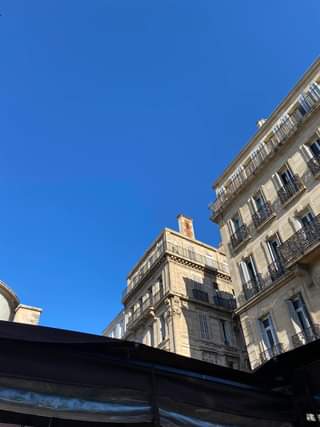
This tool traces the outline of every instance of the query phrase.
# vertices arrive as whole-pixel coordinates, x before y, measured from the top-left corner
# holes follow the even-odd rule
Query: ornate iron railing
[[[260,353],[261,362],[263,363],[283,353],[283,347],[282,343],[278,343],[271,347],[265,350]]]
[[[284,144],[297,130],[303,122],[318,106],[320,102],[319,96],[312,93],[310,89],[307,93],[304,93],[305,100],[308,105],[308,110],[303,114],[298,108],[289,115],[284,115],[272,131],[273,134],[268,143],[264,148],[263,152],[259,155],[257,159],[250,159],[249,163],[243,166],[241,172],[234,177],[223,192],[217,196],[216,200],[208,206],[212,212],[212,218],[214,218],[221,213],[229,202],[241,187],[254,175],[257,170],[265,161],[267,159],[271,157],[279,145]]]
[[[278,260],[277,260],[268,265],[268,269],[270,276],[271,282],[274,282],[282,277],[285,273],[286,272],[284,267],[280,259]]]
[[[283,185],[278,191],[278,195],[282,204],[284,204],[290,200],[294,195],[300,191],[303,187],[302,183],[300,179],[297,175],[294,175],[291,181],[291,182],[284,184]]]
[[[233,310],[236,308],[236,302],[235,298],[229,298],[223,297],[220,295],[217,294],[213,296],[213,301],[215,305],[221,306],[228,309]]]
[[[243,286],[243,291],[245,299],[246,300],[248,300],[261,291],[265,288],[265,283],[260,274],[257,274],[257,276],[249,281],[245,282]]]
[[[269,264],[267,273],[263,275],[259,274],[253,279],[243,284],[243,290],[239,296],[239,304],[242,305],[265,289],[273,285],[276,281],[281,279],[287,272],[283,265],[282,265],[280,261],[277,261]]]
[[[167,294],[164,290],[160,289],[159,291],[145,299],[142,303],[132,314],[129,318],[128,321],[127,328],[129,329],[133,327],[136,323],[137,321],[142,319],[144,316],[148,314],[152,308],[156,306],[159,301]]]
[[[123,300],[135,289],[153,268],[165,253],[169,253],[174,254],[203,265],[207,268],[215,269],[222,272],[229,274],[229,268],[227,263],[219,262],[211,257],[199,253],[191,249],[183,247],[174,243],[169,242],[164,239],[162,239],[157,242],[153,251],[136,270],[130,277],[127,287],[123,290],[122,297]]]
[[[286,265],[296,260],[306,253],[310,248],[320,243],[320,215],[317,215],[309,225],[304,226],[296,232],[288,239],[279,246],[279,250],[281,255],[282,262]]]
[[[203,302],[209,302],[209,297],[208,293],[204,291],[199,289],[193,288],[192,290],[192,294],[193,298]]]
[[[320,154],[316,155],[314,155],[314,157],[308,161],[308,166],[314,176],[320,174]]]
[[[249,237],[247,225],[243,224],[231,235],[231,242],[233,249],[235,249],[244,241]]]
[[[273,212],[270,202],[266,201],[263,206],[256,211],[252,216],[253,222],[256,228],[257,228],[263,224],[265,222],[272,216]]]
[[[292,341],[293,345],[295,348],[308,343],[316,340],[320,338],[320,327],[317,323],[311,326],[313,327],[307,328],[296,334],[292,336]]]

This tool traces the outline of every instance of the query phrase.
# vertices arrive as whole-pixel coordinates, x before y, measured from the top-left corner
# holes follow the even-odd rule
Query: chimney
[[[265,124],[266,120],[265,118],[263,118],[259,119],[256,123],[256,124],[259,129]]]
[[[177,216],[179,228],[179,232],[184,235],[191,239],[195,239],[194,229],[193,224],[193,219],[185,216],[181,214],[180,214]]]

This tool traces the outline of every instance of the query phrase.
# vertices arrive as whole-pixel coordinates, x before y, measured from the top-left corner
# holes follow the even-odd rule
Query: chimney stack
[[[185,216],[181,214],[180,214],[177,216],[179,228],[179,232],[184,235],[191,239],[195,239],[195,236],[193,224],[193,219]]]

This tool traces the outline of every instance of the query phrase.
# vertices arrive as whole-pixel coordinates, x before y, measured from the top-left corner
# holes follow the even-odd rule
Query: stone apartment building
[[[39,308],[21,304],[17,296],[4,282],[0,281],[0,320],[31,324],[38,324],[42,310]]]
[[[195,239],[192,220],[180,214],[178,218],[179,232],[168,229],[163,230],[128,275],[127,286],[123,294],[125,325],[122,329],[124,339],[138,342],[183,355],[235,368],[243,368],[247,362],[241,332],[232,319],[235,306],[234,293],[225,256],[221,251]],[[110,336],[118,322],[119,318],[105,330],[105,334]]]
[[[252,369],[281,353],[319,338],[320,310],[320,117],[320,59],[318,59],[305,74],[267,120],[259,120],[258,131],[215,183],[216,199],[212,206],[212,220],[219,225],[223,244],[228,260],[237,300],[236,313],[240,319]]]
[[[102,333],[105,336],[112,338],[122,339],[124,337],[125,333],[125,328],[126,324],[125,323],[125,315],[123,310],[121,310],[118,314],[108,325],[104,330]]]

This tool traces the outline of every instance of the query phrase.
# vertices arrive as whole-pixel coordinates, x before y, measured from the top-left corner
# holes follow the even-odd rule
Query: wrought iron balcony
[[[150,254],[136,269],[128,281],[128,286],[123,291],[122,296],[122,300],[125,300],[130,293],[140,284],[159,261],[164,254],[168,253],[177,255],[194,262],[201,264],[207,268],[214,269],[229,274],[229,268],[227,263],[219,262],[209,256],[207,256],[198,252],[167,241],[163,238],[159,240]]]
[[[273,214],[273,210],[271,206],[270,202],[266,201],[263,206],[255,212],[252,216],[253,222],[256,228],[257,228],[267,221]]]
[[[248,300],[261,291],[265,288],[265,284],[260,274],[259,273],[256,277],[247,282],[243,285],[243,291],[245,299]]]
[[[231,235],[231,242],[233,249],[235,249],[244,241],[249,237],[247,225],[243,224]]]
[[[221,306],[228,309],[233,310],[236,308],[236,302],[235,298],[231,297],[231,298],[222,297],[221,295],[217,294],[213,296],[213,301],[215,305]]]
[[[317,215],[309,225],[303,227],[293,234],[290,238],[285,241],[279,246],[279,250],[281,254],[281,258],[284,264],[287,265],[295,261],[304,255],[308,251],[320,243],[320,215]]]
[[[167,293],[160,289],[159,291],[145,299],[139,307],[133,312],[131,316],[128,320],[127,328],[129,329],[133,327],[137,322],[141,320],[151,312],[151,311],[157,304]]]
[[[268,265],[268,269],[270,276],[272,282],[274,282],[281,278],[285,273],[286,271],[280,259],[276,261],[275,261]]]
[[[282,343],[278,343],[271,347],[265,350],[260,353],[261,362],[263,363],[283,353],[283,347]]]
[[[195,288],[192,289],[192,294],[193,298],[198,300],[204,302],[208,303],[209,301],[209,297],[208,293],[202,290]]]
[[[254,175],[261,165],[275,153],[276,149],[294,135],[300,126],[310,114],[317,109],[320,103],[319,96],[314,93],[310,88],[308,90],[303,92],[303,94],[305,101],[308,106],[308,110],[303,114],[298,108],[289,115],[283,115],[271,131],[272,135],[264,149],[254,158],[244,165],[242,171],[235,177],[227,182],[225,186],[225,191],[217,196],[217,198],[210,206],[213,220],[222,213],[229,202],[234,196]]]
[[[291,181],[291,182],[284,184],[283,185],[278,191],[278,195],[282,204],[284,204],[288,202],[294,195],[300,191],[303,187],[302,183],[300,179],[297,175],[294,175]]]
[[[269,264],[267,273],[262,275],[258,274],[256,278],[251,280],[243,285],[243,290],[238,297],[239,305],[243,305],[249,300],[267,288],[271,286],[277,281],[281,279],[288,271],[284,268],[279,259],[279,261]]]
[[[320,154],[316,155],[314,155],[314,157],[308,161],[308,166],[314,176],[316,176],[320,174]]]
[[[313,327],[307,328],[296,334],[292,336],[292,341],[294,348],[307,344],[320,338],[320,327],[317,323],[311,326]]]

